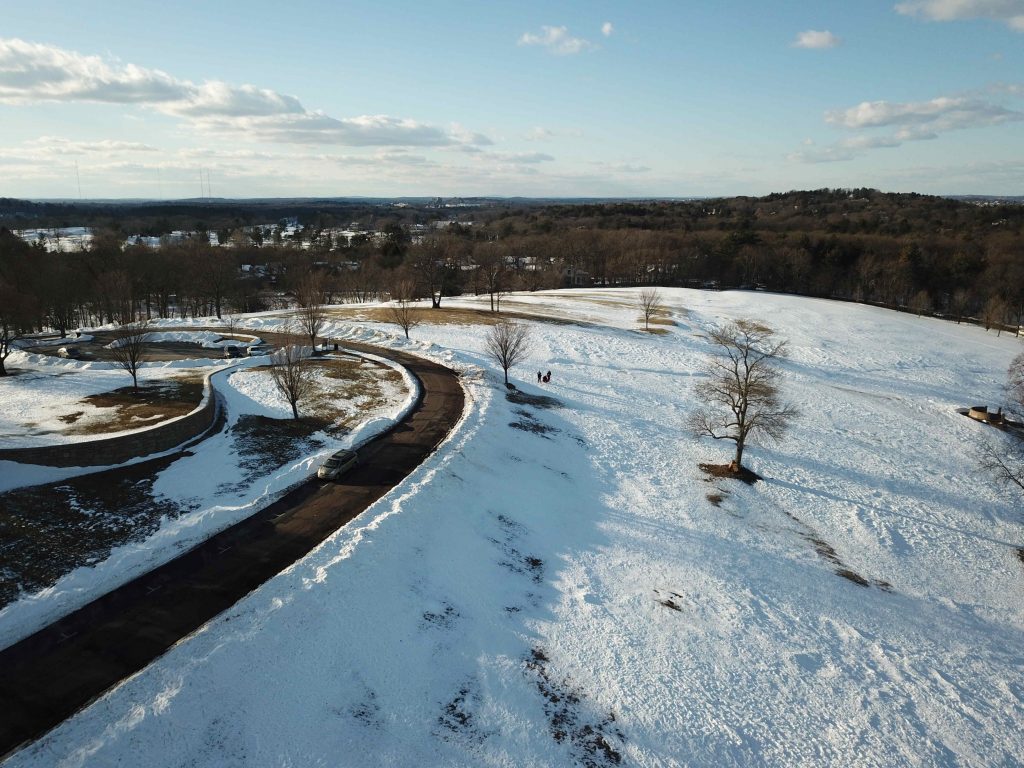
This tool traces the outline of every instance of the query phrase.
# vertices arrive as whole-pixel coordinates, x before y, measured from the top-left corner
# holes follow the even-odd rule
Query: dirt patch
[[[1017,556],[1023,565],[1024,563],[1024,547],[1018,547],[1016,551]]]
[[[649,327],[651,328],[640,329],[639,328],[640,332],[649,334],[650,335],[666,335],[670,332],[667,329],[654,327]]]
[[[716,464],[700,463],[699,468],[713,478],[719,478],[740,480],[748,485],[752,485],[763,478],[745,467],[740,467],[739,470],[734,470],[731,464],[720,465]]]
[[[201,403],[203,394],[203,381],[200,377],[191,376],[171,379],[141,387],[136,391],[129,387],[82,397],[81,403],[95,408],[111,410],[79,422],[84,412],[65,415],[61,420],[74,425],[65,433],[76,435],[93,435],[119,432],[156,424],[191,412]]]
[[[710,493],[706,495],[707,500],[715,507],[720,507],[724,501],[726,497],[726,495],[722,493]]]

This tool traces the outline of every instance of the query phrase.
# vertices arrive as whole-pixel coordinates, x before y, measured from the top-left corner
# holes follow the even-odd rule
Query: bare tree
[[[1015,486],[1024,492],[1024,445],[1018,437],[1012,436],[1001,445],[997,446],[994,441],[984,444],[981,450],[980,464],[983,469],[993,475],[998,482],[1007,485]]]
[[[737,447],[731,469],[737,473],[742,467],[743,455],[748,439],[759,434],[773,440],[781,439],[790,421],[798,414],[795,408],[781,401],[779,387],[780,374],[775,362],[786,355],[786,341],[778,340],[770,328],[749,320],[741,320],[710,331],[709,338],[717,347],[716,354],[707,365],[708,379],[697,386],[696,393],[706,404],[690,418],[690,429],[698,435],[733,441]]]
[[[476,255],[477,268],[474,274],[482,277],[483,286],[490,298],[490,312],[500,312],[500,305],[502,297],[507,291],[506,249],[501,244],[487,243],[480,247]]]
[[[1004,437],[999,435],[983,445],[981,450],[980,465],[1000,483],[1016,487],[1024,492],[1024,438],[1014,432]],[[1010,401],[1010,409],[1024,414],[1024,353],[1020,353],[1009,365],[1006,391]]]
[[[271,355],[271,363],[270,374],[277,389],[290,405],[294,419],[299,419],[298,404],[310,394],[313,388],[313,371],[304,361],[304,349],[298,336],[286,340],[285,345]]]
[[[1007,388],[1009,396],[1015,407],[1020,409],[1024,414],[1024,352],[1015,357],[1008,370],[1008,379]]]
[[[1003,298],[999,296],[992,296],[985,305],[982,311],[981,319],[986,331],[993,327],[997,327],[997,337],[1001,335],[1008,310],[1008,306]]]
[[[651,318],[660,312],[664,307],[661,294],[656,288],[645,288],[640,293],[638,299],[638,304],[643,314],[645,323],[645,330],[650,331],[649,326]]]
[[[932,309],[933,303],[930,294],[925,290],[920,290],[912,297],[910,307],[920,318],[926,312],[930,313]]]
[[[115,338],[110,347],[113,362],[131,375],[133,383],[133,390],[138,391],[137,373],[145,357],[145,344],[148,333],[148,321],[143,320],[122,325],[115,334]]]
[[[13,350],[17,347],[16,343],[26,331],[30,330],[30,307],[26,296],[0,278],[0,377],[7,376],[8,372],[5,366],[5,361]]]
[[[960,287],[953,292],[950,302],[950,312],[956,316],[957,324],[961,323],[964,314],[970,302],[970,295],[968,291]]]
[[[492,326],[485,339],[485,348],[488,355],[503,368],[506,387],[509,383],[508,378],[508,369],[525,360],[529,352],[530,346],[530,334],[527,326],[512,321],[502,321]]]
[[[393,295],[393,304],[389,307],[392,321],[404,330],[406,339],[409,339],[409,330],[420,324],[419,313],[413,306],[414,292],[414,286],[412,281],[402,281],[397,285]]]
[[[298,281],[295,291],[299,307],[297,315],[300,329],[309,339],[314,351],[316,350],[316,338],[320,333],[326,323],[327,317],[326,308],[324,304],[324,287],[322,277],[310,271]]]

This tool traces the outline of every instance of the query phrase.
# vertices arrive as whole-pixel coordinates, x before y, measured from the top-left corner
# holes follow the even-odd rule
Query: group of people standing
[[[542,374],[539,370],[537,376],[537,383],[549,383],[551,379],[551,371],[549,370],[546,374]]]

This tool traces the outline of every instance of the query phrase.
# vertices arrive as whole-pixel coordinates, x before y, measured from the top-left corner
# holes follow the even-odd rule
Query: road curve
[[[0,653],[0,759],[37,738],[158,657],[178,642],[273,576],[291,565],[393,488],[430,455],[462,417],[465,396],[455,371],[409,354],[358,343],[343,342],[343,348],[384,356],[406,367],[421,381],[421,402],[394,429],[360,448],[361,463],[339,483],[308,481],[262,511],[220,533],[176,559],[116,589]]]

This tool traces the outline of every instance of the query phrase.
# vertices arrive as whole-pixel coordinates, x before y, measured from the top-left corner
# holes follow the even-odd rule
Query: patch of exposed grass
[[[66,423],[76,425],[67,430],[67,434],[92,435],[118,432],[152,424],[187,414],[196,408],[203,398],[203,378],[193,375],[168,380],[140,387],[138,392],[129,387],[83,397],[80,402],[93,408],[111,409],[108,413],[98,414],[81,423],[77,423],[84,412],[68,415],[60,419]]]
[[[531,394],[515,388],[507,390],[506,399],[510,402],[519,405],[527,405],[545,409],[561,407],[562,402],[553,397],[540,394]]]
[[[60,577],[79,567],[105,560],[113,548],[145,538],[158,528],[163,517],[174,518],[186,511],[175,503],[152,497],[153,477],[179,457],[167,457],[112,471],[93,474],[57,483],[14,490],[0,496],[0,606],[10,603],[22,593],[33,593],[53,585]]]
[[[724,501],[726,497],[723,493],[710,493],[705,496],[709,502],[716,507],[720,507]]]
[[[588,325],[584,322],[521,311],[504,311],[493,313],[488,310],[457,307],[443,307],[434,309],[425,303],[414,307],[417,321],[425,325],[493,325],[503,320],[527,320],[564,325]],[[393,316],[390,309],[386,307],[376,307],[370,308],[333,308],[327,312],[330,317],[338,319],[385,323],[394,323]],[[415,336],[415,330],[411,330],[411,335]]]
[[[321,419],[277,419],[256,415],[244,415],[231,428],[235,449],[240,457],[239,466],[246,474],[263,475],[270,469],[283,466],[321,448],[324,442],[314,436],[327,425]]]
[[[534,648],[525,662],[526,669],[533,675],[536,687],[543,700],[544,711],[548,721],[550,734],[555,742],[566,745],[572,755],[574,763],[585,768],[602,768],[621,764],[625,735],[617,726],[617,717],[613,711],[601,716],[591,712],[585,701],[586,695],[575,686],[571,679],[556,677],[550,666],[549,658],[542,648]]]
[[[859,574],[849,569],[841,568],[836,570],[836,574],[862,587],[870,587],[870,582]]]
[[[308,413],[313,413],[326,422],[330,431],[342,433],[363,419],[363,413],[384,408],[389,402],[386,393],[392,388],[383,389],[382,384],[401,386],[403,382],[401,374],[390,367],[374,364],[369,365],[362,359],[343,358],[313,361],[309,364],[321,373],[330,382],[330,386],[318,386],[302,408]],[[354,409],[351,404],[358,404]]]

